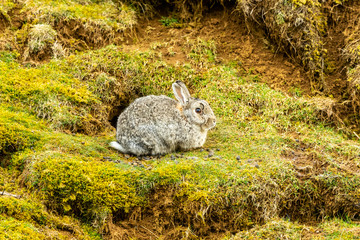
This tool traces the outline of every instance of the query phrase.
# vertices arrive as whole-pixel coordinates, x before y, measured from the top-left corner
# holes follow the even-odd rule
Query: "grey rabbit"
[[[189,91],[182,81],[177,81],[171,85],[175,96],[178,101],[163,95],[159,96],[151,95],[139,98],[129,105],[120,115],[117,122],[116,141],[111,142],[110,146],[122,152],[139,156],[146,155],[162,155],[179,150],[188,150],[201,147],[205,142],[208,130],[212,129],[216,124],[216,118],[209,104],[204,100],[191,97]]]

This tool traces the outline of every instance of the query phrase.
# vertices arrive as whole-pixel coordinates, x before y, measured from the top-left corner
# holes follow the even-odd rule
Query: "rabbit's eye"
[[[195,112],[200,114],[202,112],[201,108],[197,108],[196,107]]]

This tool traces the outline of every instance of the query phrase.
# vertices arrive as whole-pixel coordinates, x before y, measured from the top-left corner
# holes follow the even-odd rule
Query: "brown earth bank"
[[[250,32],[245,22],[240,20],[238,15],[229,13],[223,10],[216,10],[204,15],[200,22],[192,24],[184,24],[186,27],[178,28],[170,28],[164,27],[159,18],[149,20],[145,19],[141,20],[137,27],[137,39],[133,42],[128,40],[126,45],[123,46],[125,51],[150,49],[154,43],[165,43],[157,48],[167,62],[170,64],[182,63],[188,59],[185,53],[189,51],[189,41],[195,41],[199,39],[206,40],[213,40],[216,46],[216,63],[222,63],[234,61],[240,63],[243,69],[246,73],[259,75],[259,80],[267,83],[275,89],[291,93],[296,88],[301,89],[304,93],[311,94],[310,84],[305,72],[301,70],[301,67],[295,63],[291,63],[287,57],[282,53],[274,52],[269,42],[261,31],[257,30]],[[175,54],[169,54],[169,47]]]

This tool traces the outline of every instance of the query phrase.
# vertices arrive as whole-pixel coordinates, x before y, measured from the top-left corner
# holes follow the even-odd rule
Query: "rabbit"
[[[132,154],[137,156],[150,155],[164,155],[178,150],[183,151],[202,147],[205,142],[208,130],[214,128],[216,124],[216,118],[209,104],[204,100],[191,97],[189,91],[182,81],[177,81],[172,84],[172,88],[175,96],[178,101],[163,95],[158,96],[152,95],[139,98],[129,105],[118,117],[116,135],[116,141],[111,142],[110,146],[125,154]]]

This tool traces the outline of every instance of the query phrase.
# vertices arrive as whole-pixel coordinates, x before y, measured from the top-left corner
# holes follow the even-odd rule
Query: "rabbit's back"
[[[116,137],[119,144],[128,152],[137,155],[150,155],[165,154],[176,150],[179,146],[179,140],[178,133],[184,131],[183,120],[180,111],[177,107],[177,102],[174,100],[166,96],[155,96],[152,95],[136,99],[119,117],[117,125],[117,132]]]

